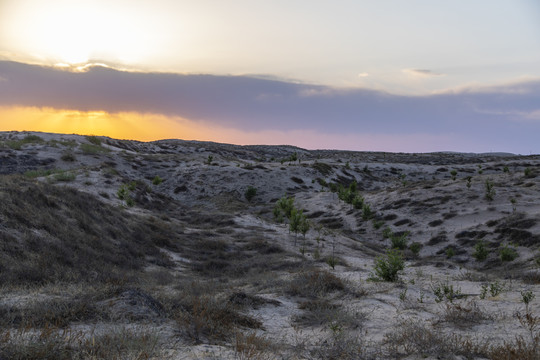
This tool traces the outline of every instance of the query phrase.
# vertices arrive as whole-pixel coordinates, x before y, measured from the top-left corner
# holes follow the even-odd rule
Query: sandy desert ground
[[[145,143],[104,137],[26,132],[2,132],[0,140],[0,359],[540,359],[540,155],[438,153],[420,154],[307,150],[290,146],[239,146],[206,142],[166,140]]]

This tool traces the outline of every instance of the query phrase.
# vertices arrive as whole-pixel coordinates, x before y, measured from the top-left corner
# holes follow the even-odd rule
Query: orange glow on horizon
[[[446,150],[447,144],[455,143],[456,139],[450,135],[414,134],[403,135],[381,134],[329,134],[307,129],[301,129],[284,131],[270,130],[247,131],[239,129],[225,127],[202,121],[194,121],[174,116],[167,116],[160,114],[138,113],[134,112],[110,113],[103,111],[90,111],[62,110],[50,108],[24,107],[0,107],[0,131],[33,131],[68,134],[95,135],[107,136],[111,138],[144,141],[171,139],[209,141],[242,145],[293,145],[308,149],[331,149],[373,151],[417,152],[419,147],[429,149],[428,151]]]
[[[143,114],[131,112],[119,113],[110,113],[103,111],[91,111],[61,110],[50,108],[22,107],[0,107],[0,131],[34,131],[71,134],[89,134],[107,136],[114,138],[147,141],[173,138],[192,139],[209,138],[213,137],[200,126],[182,118],[176,118],[172,119],[163,115],[155,114]]]

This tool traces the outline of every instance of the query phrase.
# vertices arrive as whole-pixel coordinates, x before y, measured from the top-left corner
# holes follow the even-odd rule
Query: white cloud
[[[359,72],[358,77],[368,77],[369,75],[369,73],[363,72],[364,73],[360,73]]]
[[[428,69],[405,69],[401,71],[410,76],[424,78],[433,77],[444,76],[446,75],[442,73],[438,73]]]

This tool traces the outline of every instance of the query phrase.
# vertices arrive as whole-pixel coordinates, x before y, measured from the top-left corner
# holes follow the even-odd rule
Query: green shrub
[[[338,259],[334,256],[328,256],[329,257],[326,257],[325,261],[334,271],[336,264],[337,266],[339,262]]]
[[[498,295],[504,291],[504,284],[498,283],[500,282],[496,281],[494,282],[489,284],[489,290],[492,297],[494,297]]]
[[[454,170],[450,171],[450,172],[452,179],[453,180],[455,181],[456,180],[457,172],[456,170]]]
[[[296,162],[294,161],[298,160],[298,156],[297,152],[294,152],[293,155],[292,153],[288,159],[289,162]]]
[[[163,181],[162,177],[161,179],[157,174],[152,181],[153,185],[158,185],[162,183]]]
[[[295,234],[295,246],[296,244],[296,237],[298,232],[300,232],[305,236],[310,226],[306,216],[303,214],[303,210],[299,210],[293,207],[289,221],[289,231],[294,232]]]
[[[135,200],[130,196],[128,196],[125,201],[126,201],[126,205],[129,207],[133,207],[135,204]]]
[[[434,294],[436,298],[435,300],[437,303],[441,302],[445,299],[450,302],[453,302],[453,299],[461,294],[461,290],[458,288],[454,289],[453,285],[447,282],[445,283],[439,283],[435,285],[432,285],[432,289]]]
[[[249,186],[246,190],[244,194],[245,198],[250,202],[256,196],[257,190],[255,187],[251,186]]]
[[[376,230],[380,229],[384,224],[384,221],[380,220],[376,221],[378,220],[373,220],[373,226]]]
[[[492,181],[489,179],[487,179],[485,183],[485,197],[488,201],[492,201],[493,200],[496,193],[494,189],[494,185]]]
[[[455,255],[455,251],[454,248],[450,247],[446,250],[446,255],[449,259],[453,257]]]
[[[499,254],[502,261],[512,261],[514,260],[519,256],[516,250],[512,245],[512,247],[507,244],[504,244],[506,245],[500,247],[499,250]]]
[[[409,247],[409,248],[414,255],[417,257],[420,251],[423,246],[421,243],[417,242],[413,242]]]
[[[66,162],[72,162],[76,160],[75,156],[70,152],[66,152],[61,156],[61,160],[65,161]]]
[[[488,250],[484,242],[482,241],[478,241],[474,247],[474,252],[472,255],[475,259],[479,261],[483,261],[487,258],[488,254]]]
[[[384,239],[390,238],[391,237],[393,233],[390,227],[388,226],[384,229],[383,230],[382,234]]]
[[[393,234],[392,234],[390,238],[391,242],[391,248],[394,249],[404,250],[407,246],[409,232],[406,232],[399,235]]]
[[[356,209],[362,209],[364,204],[364,200],[362,196],[357,194],[356,194],[353,199],[352,202],[353,207]]]
[[[372,218],[374,214],[373,213],[369,204],[365,203],[364,203],[362,207],[362,219],[367,221],[368,220]]]
[[[375,259],[374,271],[377,279],[385,281],[394,282],[399,279],[399,272],[403,270],[405,266],[403,258],[400,251],[395,249],[387,251],[386,255],[380,256]]]
[[[532,291],[528,290],[530,291],[521,291],[522,301],[525,304],[526,308],[526,313],[529,314],[529,305],[532,300],[534,300],[535,296],[535,295]]]
[[[125,200],[128,195],[129,195],[129,191],[126,185],[124,183],[123,186],[122,184],[117,192],[117,197],[121,200]]]
[[[524,169],[524,176],[527,177],[531,177],[532,173],[532,172],[531,168],[528,168],[528,167]]]
[[[276,202],[276,207],[284,214],[286,218],[290,218],[291,216],[292,210],[294,207],[294,199],[295,198],[291,197],[284,196]]]
[[[117,197],[121,200],[125,201],[125,204],[130,207],[134,206],[135,205],[135,201],[134,200],[131,196],[131,191],[135,190],[136,184],[137,183],[133,181],[129,183],[121,185],[118,191],[117,192]]]

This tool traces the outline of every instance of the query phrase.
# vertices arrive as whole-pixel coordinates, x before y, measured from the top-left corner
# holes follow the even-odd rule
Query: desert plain
[[[308,150],[290,146],[243,146],[196,141],[168,140],[142,142],[104,137],[30,132],[1,132],[0,143],[0,359],[540,359],[540,155],[516,155],[504,153],[399,153]]]

